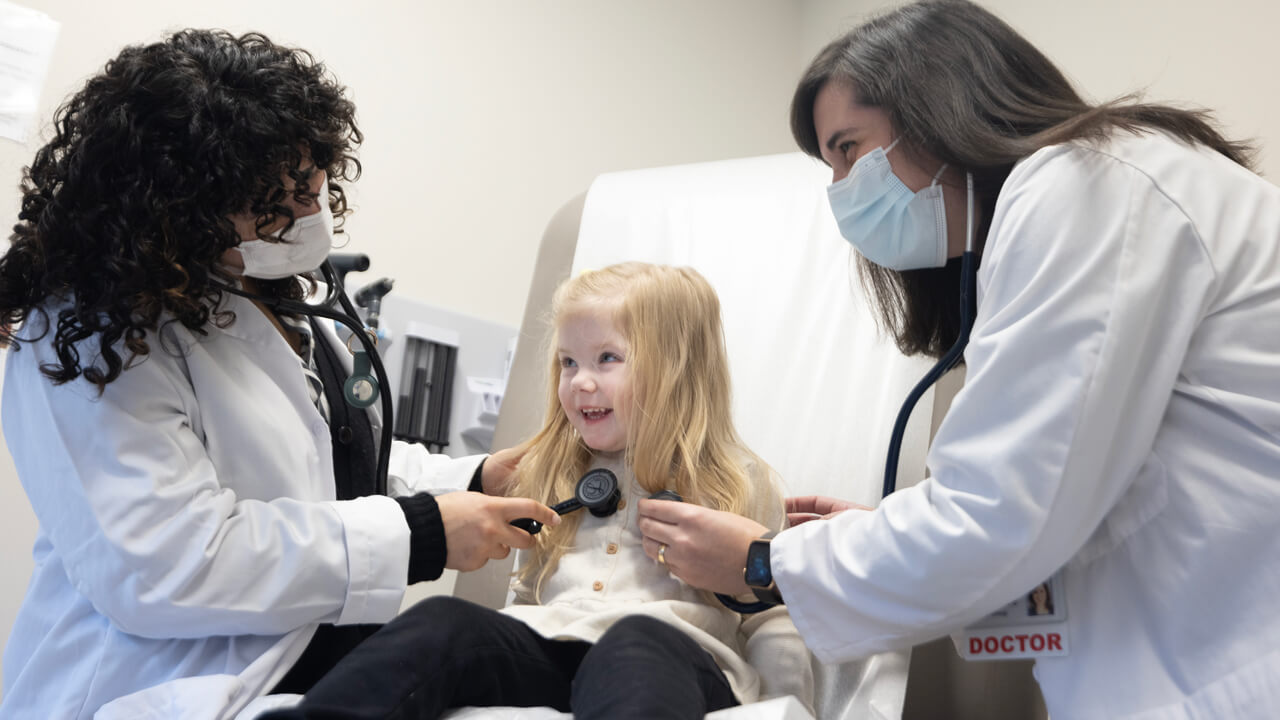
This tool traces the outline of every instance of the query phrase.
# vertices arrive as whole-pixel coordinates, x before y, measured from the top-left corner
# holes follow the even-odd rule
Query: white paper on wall
[[[38,106],[39,98],[58,33],[61,25],[45,14],[4,0],[0,0],[0,136],[19,142],[25,142]]]

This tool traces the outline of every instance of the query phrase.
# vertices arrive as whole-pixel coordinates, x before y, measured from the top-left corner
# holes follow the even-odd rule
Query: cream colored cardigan
[[[548,638],[596,642],[613,623],[631,614],[658,618],[684,631],[706,650],[724,672],[738,700],[744,704],[781,695],[794,695],[812,711],[813,685],[810,655],[783,606],[752,615],[741,615],[722,606],[713,596],[679,581],[644,553],[637,525],[638,500],[649,497],[622,462],[599,457],[592,467],[606,467],[618,476],[622,497],[617,513],[604,519],[592,516],[585,511],[573,547],[564,554],[555,573],[546,580],[538,603],[530,586],[515,583],[515,603],[503,610]],[[778,530],[785,524],[785,512],[768,476],[752,472],[757,488],[749,515]]]

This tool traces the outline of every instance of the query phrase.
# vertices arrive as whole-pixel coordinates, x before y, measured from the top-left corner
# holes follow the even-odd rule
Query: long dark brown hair
[[[328,204],[340,223],[347,206],[340,180],[357,178],[361,167],[352,153],[363,137],[355,123],[355,107],[321,64],[305,51],[278,46],[260,34],[232,35],[222,31],[183,30],[156,44],[127,47],[55,112],[53,136],[24,171],[21,208],[8,251],[0,259],[0,344],[33,340],[50,331],[56,360],[41,369],[56,384],[83,377],[101,390],[132,363],[153,351],[146,338],[165,317],[201,334],[211,322],[225,325],[235,318],[216,309],[222,297],[220,283],[231,279],[217,261],[241,240],[229,216],[245,212],[255,215],[259,234],[279,217],[294,221],[286,197],[307,203],[308,178],[318,167],[330,175]],[[295,278],[258,282],[259,292],[276,297],[300,297],[306,287]],[[49,302],[57,304],[56,321],[48,317]],[[294,189],[286,192],[284,177],[291,178]],[[37,337],[22,336],[25,323]],[[43,322],[27,323],[34,312]]]
[[[998,194],[1015,163],[1045,146],[1076,140],[1101,141],[1115,131],[1161,130],[1187,142],[1209,146],[1241,165],[1252,169],[1254,150],[1249,143],[1227,140],[1214,126],[1208,112],[1142,103],[1133,94],[1098,106],[1086,103],[1055,64],[1000,18],[968,0],[925,0],[892,10],[864,24],[826,46],[811,63],[796,88],[791,107],[791,130],[796,141],[807,154],[822,159],[813,116],[815,96],[831,81],[847,83],[859,104],[883,109],[904,144],[973,174],[976,198],[983,220],[977,229],[977,249],[981,251]],[[953,261],[943,268],[897,272],[859,258],[859,270],[878,308],[881,323],[905,354],[942,355],[954,342],[959,332],[959,261]]]

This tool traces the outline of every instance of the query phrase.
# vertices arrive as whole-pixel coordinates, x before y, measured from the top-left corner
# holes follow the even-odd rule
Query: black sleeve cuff
[[[473,492],[478,492],[483,494],[482,474],[484,463],[487,459],[486,456],[477,467],[475,471],[468,487],[468,491]]]
[[[408,580],[409,584],[438,579],[443,572],[447,556],[447,547],[443,523],[436,500],[433,496],[427,493],[420,493],[412,496],[396,498],[404,513],[411,532],[408,572]]]

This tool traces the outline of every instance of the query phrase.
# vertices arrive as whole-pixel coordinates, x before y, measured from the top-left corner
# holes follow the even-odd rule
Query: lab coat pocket
[[[1067,565],[1073,568],[1081,568],[1115,549],[1143,526],[1162,512],[1168,503],[1167,471],[1164,465],[1156,455],[1152,454],[1141,468],[1131,485],[1116,503],[1081,549]]]

